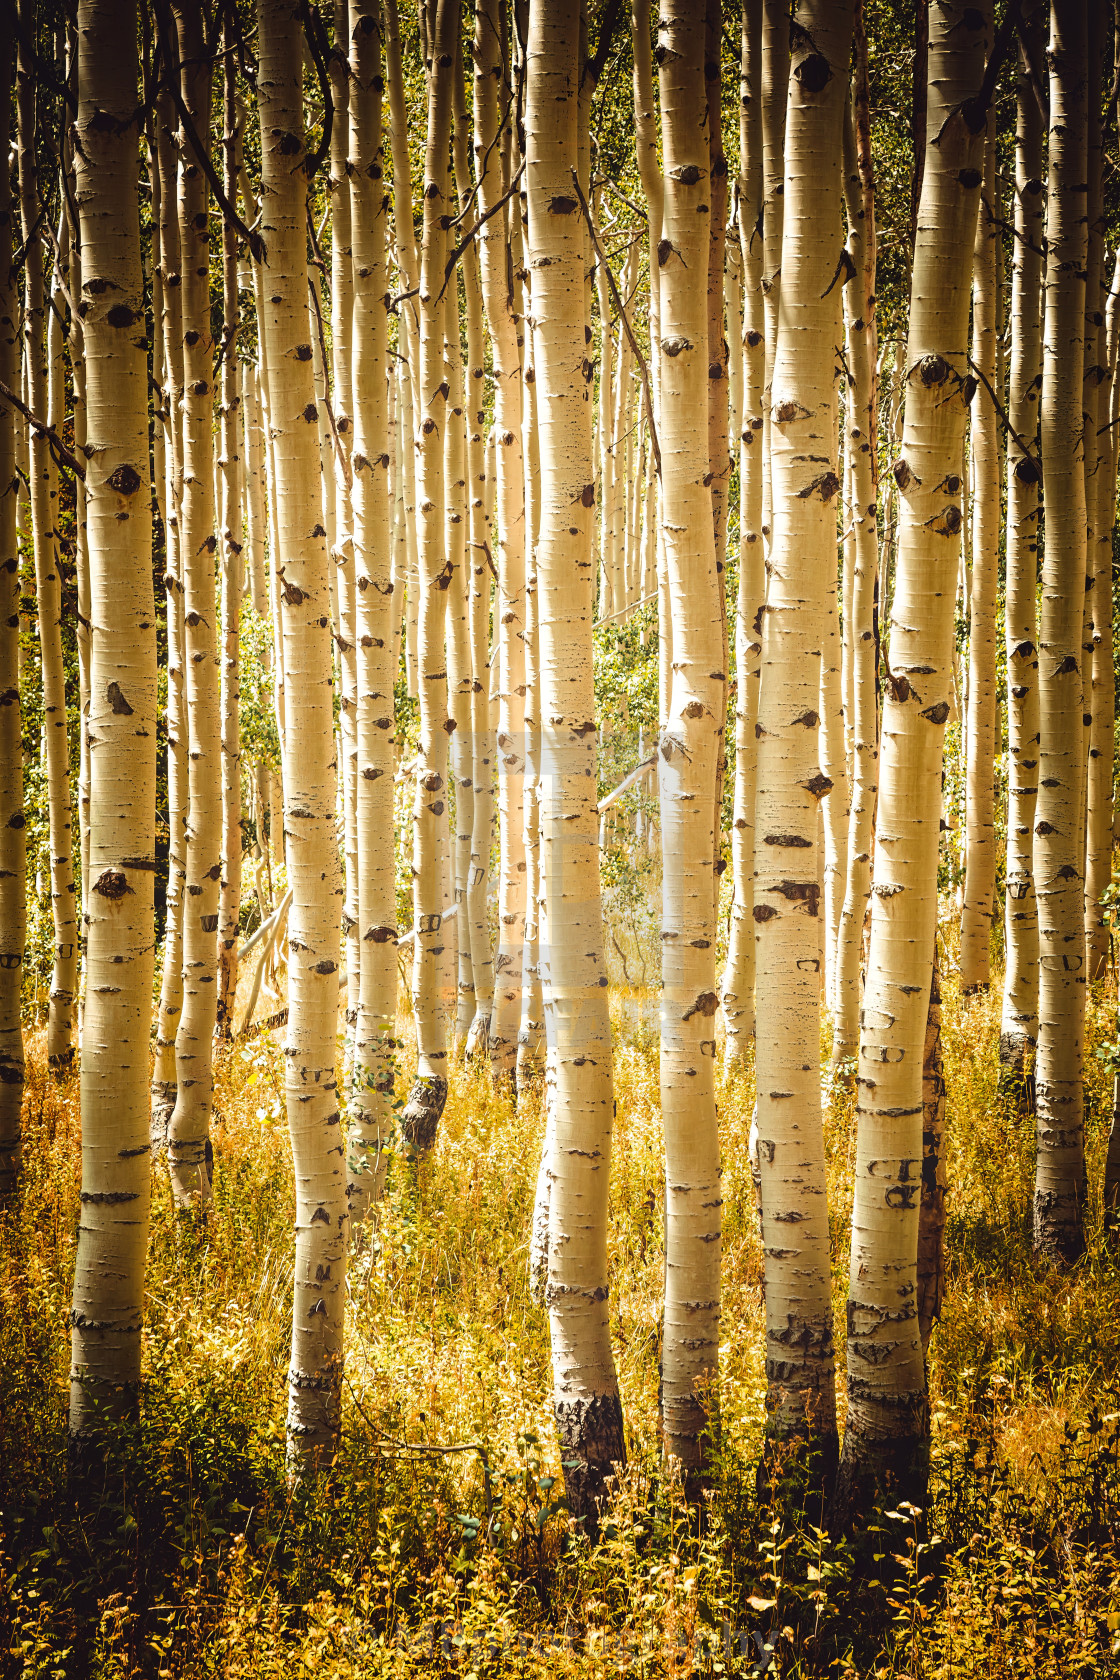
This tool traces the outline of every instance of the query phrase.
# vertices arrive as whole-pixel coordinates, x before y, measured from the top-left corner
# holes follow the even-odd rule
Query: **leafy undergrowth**
[[[292,1204],[278,1046],[266,1035],[233,1050],[219,1069],[214,1213],[202,1233],[173,1219],[165,1179],[155,1177],[142,1413],[78,1479],[66,1455],[67,1325],[81,1166],[75,1081],[52,1083],[34,1041],[26,1111],[27,1175],[21,1206],[0,1223],[0,1674],[18,1676],[296,1676],[683,1675],[1062,1676],[1111,1673],[1120,1658],[1120,1277],[1099,1204],[1107,1105],[1104,1068],[1089,1058],[1089,1254],[1068,1276],[1046,1271],[1030,1256],[1031,1128],[997,1100],[998,995],[962,1000],[950,974],[944,984],[951,1194],[949,1291],[929,1361],[934,1430],[930,1512],[879,1512],[854,1543],[838,1542],[757,1486],[764,1400],[760,1255],[747,1150],[751,1077],[727,1076],[719,1088],[725,1171],[724,1310],[716,1477],[699,1534],[658,1461],[657,1406],[662,1230],[656,1039],[648,995],[615,994],[617,1116],[612,1184],[612,1313],[631,1457],[596,1545],[569,1530],[551,1418],[547,1318],[527,1296],[527,1240],[542,1118],[532,1096],[515,1111],[479,1067],[456,1068],[438,1147],[417,1181],[394,1168],[378,1225],[356,1242],[351,1269],[343,1447],[332,1474],[311,1494],[290,1495],[283,1466]],[[837,1322],[842,1327],[853,1132],[851,1096],[836,1088],[827,1108]],[[1111,1003],[1103,988],[1090,1013],[1094,1039],[1112,1037]]]

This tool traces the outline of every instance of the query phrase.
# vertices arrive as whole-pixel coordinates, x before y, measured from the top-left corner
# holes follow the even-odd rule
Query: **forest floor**
[[[1029,1251],[1032,1127],[996,1099],[1000,993],[962,1000],[950,962],[943,981],[950,1197],[948,1293],[929,1356],[933,1435],[930,1513],[882,1512],[853,1547],[756,1489],[764,1404],[762,1266],[747,1148],[753,1094],[749,1070],[719,1083],[725,1197],[724,1292],[715,1478],[699,1533],[658,1463],[657,1405],[662,1204],[657,1042],[646,996],[614,991],[617,1113],[611,1186],[611,1314],[628,1432],[629,1464],[597,1544],[569,1532],[552,1421],[547,1315],[528,1298],[528,1236],[542,1125],[539,1098],[514,1108],[481,1067],[457,1065],[435,1153],[416,1176],[395,1160],[378,1223],[355,1242],[350,1275],[343,1446],[334,1471],[314,1492],[291,1497],[284,1479],[285,1378],[290,1327],[292,1180],[278,1039],[267,1033],[237,1044],[220,1063],[214,1130],[215,1200],[205,1230],[174,1219],[165,1174],[155,1173],[142,1415],[80,1484],[67,1465],[68,1327],[81,1163],[76,1079],[48,1079],[40,1033],[32,1037],[26,1110],[26,1183],[20,1208],[0,1220],[0,1674],[32,1677],[384,1675],[763,1675],[1059,1677],[1120,1672],[1120,1267],[1100,1207],[1111,1076],[1090,1051],[1087,1079],[1089,1253],[1065,1276],[1041,1268]],[[851,1094],[840,1087],[825,1093],[838,1349],[842,1350],[854,1133]],[[1113,985],[1091,1000],[1091,1045],[1116,1037]]]

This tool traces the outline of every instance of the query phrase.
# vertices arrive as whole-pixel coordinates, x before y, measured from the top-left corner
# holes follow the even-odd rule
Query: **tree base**
[[[1035,1190],[1033,1209],[1033,1244],[1037,1254],[1056,1264],[1068,1266],[1079,1260],[1086,1252],[1083,1218],[1084,1193],[1067,1193]]]
[[[833,1498],[837,1480],[839,1457],[839,1436],[834,1429],[826,1434],[801,1432],[794,1434],[768,1431],[764,1439],[762,1455],[756,1473],[756,1493],[760,1504],[783,1509],[801,1520],[810,1519],[822,1523]]]
[[[1010,1111],[1024,1117],[1034,1115],[1036,1111],[1035,1081],[1033,1071],[1034,1041],[1023,1034],[1003,1032],[1000,1037],[999,1050],[1000,1069],[998,1079],[997,1091],[1000,1102]]]
[[[448,1089],[447,1080],[440,1076],[420,1076],[415,1080],[400,1119],[401,1134],[407,1148],[415,1155],[427,1154],[434,1145],[440,1119],[445,1106]]]
[[[867,1537],[868,1526],[872,1513],[899,1509],[900,1503],[908,1503],[922,1514],[917,1520],[924,1527],[929,1481],[929,1440],[924,1430],[920,1435],[909,1434],[901,1438],[861,1437],[849,1422],[830,1508],[828,1525],[832,1532]]]
[[[555,1400],[554,1411],[561,1450],[568,1508],[592,1539],[597,1537],[602,1506],[607,1496],[607,1480],[626,1463],[626,1455],[621,1404],[618,1394],[597,1394],[588,1400]]]

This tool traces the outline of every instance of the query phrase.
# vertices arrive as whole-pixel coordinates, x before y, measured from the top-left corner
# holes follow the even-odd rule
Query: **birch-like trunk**
[[[928,1410],[915,1295],[922,1152],[922,1067],[934,948],[944,728],[952,700],[953,626],[961,515],[960,467],[966,414],[969,282],[982,179],[985,113],[977,108],[989,23],[981,10],[950,0],[930,14],[928,132],[918,216],[905,369],[906,405],[902,450],[893,472],[900,494],[898,550],[891,608],[890,678],[885,691],[870,946],[860,1031],[854,1209],[848,1312],[848,1417],[838,1491],[840,1512],[869,1509],[876,1489],[924,1504]]]
[[[878,786],[879,735],[876,684],[877,645],[875,607],[879,552],[877,512],[878,488],[878,350],[875,307],[876,259],[875,181],[871,142],[866,30],[860,5],[855,24],[856,62],[852,96],[852,124],[845,136],[845,191],[849,229],[848,249],[855,272],[843,289],[849,373],[847,455],[851,486],[852,565],[845,579],[845,613],[849,661],[851,765],[846,883],[838,933],[833,998],[833,1066],[854,1059],[858,1046],[861,954],[871,883],[871,852]]]
[[[545,907],[542,946],[549,1110],[552,1122],[547,1299],[553,1355],[554,1401],[569,1507],[593,1529],[606,1478],[625,1460],[622,1414],[610,1339],[607,1263],[608,1198],[613,1110],[612,1058],[597,846],[597,775],[592,633],[595,568],[592,422],[583,277],[585,243],[572,179],[580,158],[579,61],[571,47],[580,38],[579,0],[559,0],[530,10],[525,115],[528,227],[536,380],[548,397],[538,409],[541,467],[540,529],[537,548],[540,654],[542,889]]]
[[[204,1211],[211,1194],[209,1126],[213,1095],[213,1040],[217,1009],[217,943],[222,837],[222,762],[219,711],[220,668],[216,619],[215,559],[218,542],[214,503],[212,342],[210,313],[208,195],[207,177],[189,142],[183,140],[178,175],[178,208],[181,274],[183,366],[180,543],[184,605],[183,656],[188,788],[182,928],[183,1002],[175,1037],[176,1099],[168,1127],[167,1154],[173,1195],[178,1209]],[[211,116],[210,64],[205,54],[200,0],[183,0],[175,8],[183,101],[191,117],[199,145],[209,149]]]
[[[351,1219],[363,1218],[379,1195],[384,1176],[383,1153],[391,1135],[396,1001],[396,917],[393,830],[395,747],[393,684],[396,674],[389,533],[389,449],[387,273],[388,198],[383,185],[381,52],[377,13],[353,0],[350,23],[350,217],[353,258],[353,311],[347,403],[353,418],[353,538],[356,610],[355,808],[357,913],[356,943],[361,954],[348,1137],[348,1190]]]
[[[1040,939],[1039,1018],[1036,1063],[1037,1147],[1034,1205],[1034,1242],[1043,1255],[1069,1262],[1084,1252],[1082,1206],[1085,1188],[1083,1075],[1086,972],[1084,937],[1084,707],[1083,630],[1086,535],[1085,481],[1081,447],[1086,252],[1085,191],[1087,160],[1087,10],[1085,0],[1053,0],[1048,51],[1050,98],[1041,424],[1045,525],[1039,637],[1040,746],[1034,853]]]
[[[724,1057],[728,1066],[741,1066],[755,1029],[754,857],[757,748],[755,729],[758,708],[763,606],[766,586],[762,533],[765,353],[765,317],[763,293],[763,241],[760,225],[763,208],[762,127],[762,0],[744,0],[742,16],[739,203],[738,216],[742,281],[742,416],[739,440],[739,580],[735,622],[735,767],[732,833],[732,901],[727,962],[721,984],[721,998],[726,1032]]]
[[[681,1462],[690,1494],[695,1494],[703,1471],[710,1387],[717,1374],[720,1300],[720,1169],[714,1086],[716,986],[713,873],[716,774],[727,693],[721,596],[714,543],[706,424],[708,375],[706,282],[709,242],[710,163],[704,79],[706,21],[696,8],[674,4],[664,7],[658,23],[664,176],[659,261],[660,338],[654,350],[660,365],[661,521],[672,624],[672,673],[668,715],[658,748],[663,847],[661,1054],[661,1090],[666,1162],[666,1270],[661,1405],[665,1449]]]
[[[988,989],[990,982],[990,940],[996,864],[995,779],[997,708],[996,683],[996,645],[998,634],[998,581],[1001,513],[998,426],[992,393],[996,387],[996,343],[1001,324],[997,315],[997,264],[999,229],[996,221],[995,118],[989,111],[985,157],[983,199],[974,243],[972,357],[978,383],[972,402],[971,447],[972,524],[968,696],[966,727],[966,872],[960,946],[960,976],[964,995]]]
[[[831,284],[839,254],[840,165],[852,24],[852,6],[823,1],[806,11],[806,36],[793,55],[787,110],[784,233],[781,252],[782,300],[770,398],[772,521],[769,586],[763,622],[761,691],[759,696],[755,858],[757,1120],[767,1319],[767,1368],[770,1427],[777,1435],[809,1438],[819,1444],[827,1475],[836,1460],[833,1333],[819,1064],[820,1016],[818,806],[831,785],[819,764],[818,714],[826,604],[835,600],[837,475],[836,357],[840,299]],[[821,230],[837,231],[831,244]]]
[[[53,956],[47,1020],[47,1049],[50,1066],[62,1071],[74,1058],[73,1021],[78,975],[78,933],[72,851],[73,846],[68,729],[61,625],[62,589],[56,533],[57,469],[45,435],[32,427],[30,439],[30,502],[41,669],[44,752],[48,796],[49,870],[53,931]],[[49,381],[43,241],[39,229],[40,212],[35,136],[36,105],[35,72],[24,45],[34,32],[34,18],[25,4],[16,78],[19,125],[19,199],[24,258],[24,340],[28,404],[36,416],[49,414]]]
[[[337,1447],[340,1421],[348,1224],[345,1157],[336,1081],[340,901],[342,889],[335,836],[335,779],[328,566],[325,538],[313,514],[318,478],[316,419],[307,312],[306,218],[300,26],[288,0],[258,0],[258,92],[262,161],[262,234],[268,254],[263,279],[269,314],[266,338],[270,417],[276,464],[276,572],[280,583],[283,666],[292,701],[286,711],[284,811],[291,904],[288,941],[288,1026],[285,1050],[285,1085],[296,1189],[296,1242],[288,1419],[288,1465],[293,1478],[313,1472],[328,1461]]]
[[[1046,196],[1042,184],[1042,123],[1025,56],[1020,48],[1017,106],[1008,408],[1005,602],[1005,637],[1007,680],[1008,788],[1005,906],[1005,963],[999,1057],[1024,1098],[1037,1034],[1039,931],[1033,864],[1033,832],[1038,786],[1039,699],[1038,690],[1038,542],[1040,470],[1037,457],[1042,349],[1040,305]],[[1038,34],[1041,4],[1031,5],[1022,26]]]
[[[491,1065],[498,1079],[514,1082],[520,1021],[525,920],[524,790],[525,778],[525,532],[522,389],[517,310],[509,262],[509,216],[498,211],[479,232],[483,297],[493,354],[498,596],[495,612],[498,665],[499,942],[494,965],[494,998],[490,1032]],[[475,20],[475,146],[479,214],[492,211],[509,183],[502,166],[500,136],[504,60],[500,14],[496,0],[479,0]]]
[[[14,416],[5,415],[0,426],[0,1208],[10,1203],[16,1193],[22,1167],[21,1112],[24,1083],[24,1057],[21,1012],[22,969],[26,940],[26,860],[19,671],[19,596],[17,428]],[[9,32],[0,39],[0,228],[4,228],[4,259],[0,264],[0,377],[10,390],[19,389],[20,342],[18,286],[8,258],[16,210],[10,167],[15,45]]]
[[[82,1188],[71,1319],[70,1431],[78,1437],[109,1412],[127,1411],[138,1399],[150,1184],[148,1047],[153,975],[155,841],[156,645],[152,582],[147,359],[144,341],[145,306],[139,218],[138,73],[134,8],[117,0],[80,0],[78,15],[79,62],[75,193],[81,235],[87,443],[87,529],[90,563],[91,882],[88,897],[87,984],[81,1056]]]
[[[240,614],[243,589],[243,478],[241,456],[241,370],[237,355],[239,319],[237,235],[227,217],[222,229],[223,317],[219,452],[222,651],[220,674],[221,826],[221,867],[218,932],[218,985],[216,1027],[219,1038],[231,1037],[233,1008],[237,990],[242,863],[241,813],[242,803],[240,724]],[[228,202],[235,203],[239,173],[240,137],[235,95],[233,50],[227,35],[223,79],[224,85],[223,186]]]
[[[446,903],[442,867],[448,830],[448,705],[445,636],[447,590],[450,580],[445,553],[445,498],[444,443],[449,391],[444,369],[444,303],[441,295],[447,246],[445,223],[450,215],[448,166],[458,14],[458,0],[438,0],[428,74],[427,128],[424,173],[424,215],[420,278],[419,406],[416,415],[416,493],[418,520],[418,621],[417,652],[420,722],[413,815],[413,898],[414,926],[412,992],[418,1051],[417,1074],[400,1122],[407,1145],[418,1154],[431,1150],[447,1093],[449,1015],[454,1001],[443,990]]]
[[[347,1031],[349,1067],[357,1018],[363,950],[359,931],[360,903],[357,833],[357,683],[356,578],[352,502],[353,391],[353,335],[355,273],[352,250],[352,181],[350,174],[353,126],[358,114],[350,109],[351,69],[347,56],[352,47],[348,0],[334,0],[335,40],[329,62],[334,112],[331,136],[331,338],[332,398],[337,452],[332,459],[335,536],[331,553],[337,621],[336,645],[339,679],[339,778],[342,807],[344,875],[343,930],[347,984]],[[379,377],[385,382],[386,368],[383,354]],[[379,453],[390,453],[387,436]],[[379,50],[375,75],[381,75]],[[380,112],[380,88],[374,91]],[[379,128],[374,149],[381,148]],[[385,653],[392,659],[387,635]]]
[[[1112,556],[1115,515],[1115,476],[1109,472],[1109,371],[1105,363],[1105,300],[1102,185],[1103,150],[1099,98],[1092,82],[1088,102],[1088,259],[1086,267],[1084,401],[1084,458],[1087,510],[1087,588],[1083,642],[1085,715],[1089,720],[1086,778],[1085,926],[1087,980],[1104,980],[1109,965],[1109,931],[1101,897],[1111,880],[1113,841],[1113,784],[1115,749],[1115,672],[1113,642]],[[1093,77],[1102,57],[1105,16],[1103,7],[1090,7],[1089,67]]]
[[[175,1105],[177,1087],[175,1045],[183,998],[182,929],[185,890],[187,798],[187,737],[183,663],[184,625],[180,519],[182,492],[182,308],[174,110],[169,90],[164,91],[156,104],[156,145],[160,200],[157,225],[162,309],[159,321],[162,407],[167,416],[165,432],[165,608],[167,647],[167,750],[168,872],[160,996],[157,1013],[151,1103],[151,1142],[156,1158],[166,1149],[168,1128]]]

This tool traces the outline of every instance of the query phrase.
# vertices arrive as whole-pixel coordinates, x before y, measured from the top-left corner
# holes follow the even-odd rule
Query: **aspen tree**
[[[446,605],[449,576],[444,553],[445,479],[443,452],[449,393],[444,371],[444,310],[442,292],[447,241],[443,225],[449,213],[448,151],[450,139],[458,0],[438,0],[431,45],[424,175],[424,223],[419,292],[420,327],[416,445],[416,489],[418,520],[418,670],[420,717],[413,814],[413,899],[414,925],[412,991],[418,1050],[417,1074],[402,1118],[402,1130],[409,1147],[422,1154],[432,1147],[447,1093],[448,999],[442,994],[441,977],[447,931],[443,928],[446,906],[441,865],[448,830]]]
[[[242,858],[241,822],[242,792],[240,729],[240,613],[243,590],[243,477],[241,467],[241,374],[237,355],[239,320],[237,233],[227,216],[222,231],[223,308],[219,453],[222,641],[220,679],[221,825],[221,868],[218,931],[219,937],[216,1029],[220,1037],[230,1038],[238,972],[237,945],[240,925]],[[234,82],[234,59],[227,31],[223,76],[225,130],[223,137],[224,192],[231,205],[236,201],[240,140]]]
[[[1115,673],[1113,643],[1112,561],[1115,514],[1115,473],[1109,471],[1109,370],[1106,364],[1103,259],[1104,218],[1102,196],[1103,143],[1097,82],[1103,43],[1104,9],[1090,8],[1088,131],[1088,257],[1086,273],[1084,404],[1086,417],[1084,455],[1088,525],[1087,590],[1083,643],[1085,716],[1089,718],[1086,788],[1085,929],[1088,981],[1103,980],[1109,968],[1109,932],[1101,897],[1111,880],[1113,841],[1113,787],[1115,744]]]
[[[557,4],[529,9],[525,120],[529,251],[540,452],[540,523],[537,549],[540,655],[542,889],[546,918],[542,934],[549,1113],[552,1118],[547,1296],[553,1357],[554,1403],[570,1509],[593,1527],[606,1476],[625,1460],[621,1405],[610,1341],[606,1243],[613,1102],[612,1067],[597,846],[597,781],[591,616],[595,581],[592,422],[583,279],[585,246],[573,181],[580,157],[580,56],[571,50],[581,31],[578,0],[557,0]]]
[[[344,893],[343,924],[346,962],[348,1039],[353,1037],[358,1009],[362,950],[358,928],[359,906],[357,839],[357,792],[356,697],[357,675],[355,569],[351,497],[352,395],[354,288],[355,283],[352,250],[352,186],[347,174],[353,116],[350,106],[350,69],[347,58],[350,36],[348,0],[334,0],[335,39],[328,62],[334,110],[331,132],[329,193],[331,212],[331,355],[334,424],[331,481],[333,485],[334,541],[330,554],[337,612],[336,646],[339,675],[339,771],[343,821]],[[386,377],[383,357],[380,377]]]
[[[353,326],[348,404],[353,415],[353,530],[356,589],[356,832],[360,984],[354,1038],[354,1074],[349,1135],[348,1188],[352,1220],[364,1215],[379,1193],[383,1174],[383,1150],[390,1134],[396,994],[396,906],[392,836],[395,741],[392,692],[396,669],[391,635],[392,593],[389,564],[387,255],[388,196],[385,190],[381,133],[383,82],[378,17],[359,0],[352,1],[349,36],[351,100],[349,179],[353,260]]]
[[[213,1092],[213,1042],[217,1005],[217,943],[222,827],[218,638],[216,633],[215,556],[218,544],[214,507],[212,339],[210,330],[208,184],[201,162],[184,134],[178,178],[183,364],[180,548],[184,597],[184,695],[188,741],[187,764],[188,798],[182,926],[183,958],[183,1002],[176,1032],[176,1100],[168,1126],[167,1153],[173,1194],[179,1210],[203,1210],[210,1198],[209,1125]],[[204,50],[200,0],[184,0],[174,9],[183,98],[200,147],[209,148],[211,113],[210,65]]]
[[[493,358],[498,598],[495,609],[498,668],[499,941],[494,970],[494,999],[490,1033],[491,1062],[497,1077],[514,1080],[520,1020],[525,919],[524,794],[525,772],[525,672],[524,667],[525,543],[522,388],[517,313],[507,267],[507,216],[497,211],[478,234],[484,306],[491,339]],[[494,211],[509,183],[501,163],[499,100],[505,68],[502,28],[497,0],[480,0],[475,12],[474,77],[476,173],[480,216]]]
[[[740,93],[740,161],[738,223],[742,277],[742,413],[739,440],[739,580],[735,620],[735,765],[732,847],[733,893],[727,963],[720,986],[726,1034],[725,1057],[728,1066],[741,1065],[754,1030],[755,946],[753,917],[757,714],[765,576],[762,537],[763,386],[765,374],[762,213],[762,0],[743,0]]]
[[[138,1395],[149,1200],[148,1035],[152,992],[156,717],[156,642],[152,578],[145,306],[139,219],[136,23],[134,7],[116,0],[80,0],[77,25],[79,62],[75,192],[81,237],[87,448],[86,511],[90,566],[90,663],[91,815],[85,1006],[81,1058],[82,1189],[72,1308],[71,1433],[79,1437],[106,1411],[128,1410]]]
[[[1037,798],[1039,721],[1037,619],[1039,494],[1040,470],[1037,459],[1042,346],[1040,308],[1045,209],[1042,179],[1042,123],[1025,53],[1020,46],[1016,122],[1008,406],[1005,623],[1007,680],[1008,790],[1005,907],[1005,962],[999,1058],[1023,1095],[1038,1029],[1038,911],[1033,872],[1033,824]],[[1023,18],[1023,28],[1037,35],[1042,6],[1034,3]]]
[[[540,812],[541,736],[540,701],[540,601],[537,554],[540,530],[541,464],[537,382],[530,306],[526,319],[525,372],[526,431],[524,448],[527,569],[525,600],[525,675],[526,779],[524,805],[524,844],[526,864],[526,911],[521,1018],[518,1037],[517,1080],[519,1090],[525,1089],[540,1070],[544,1046],[543,993],[541,974],[541,845]]]
[[[978,220],[973,259],[973,360],[978,382],[972,401],[971,446],[972,523],[968,694],[966,740],[966,873],[961,931],[960,964],[962,992],[986,990],[990,982],[990,935],[996,861],[995,809],[997,604],[1001,510],[997,418],[992,394],[996,387],[997,293],[996,279],[999,232],[996,220],[995,117],[989,111],[984,170],[983,204]]]
[[[767,1318],[768,1407],[776,1434],[816,1438],[827,1470],[836,1457],[832,1314],[819,1067],[820,1004],[817,858],[819,802],[830,786],[819,766],[818,717],[824,612],[836,566],[836,446],[835,369],[839,299],[830,287],[838,256],[821,231],[839,223],[840,164],[853,9],[822,2],[799,13],[804,29],[793,52],[787,108],[780,314],[770,393],[772,528],[758,717],[755,878],[757,1119]]]
[[[844,289],[849,377],[847,457],[851,471],[852,565],[844,607],[849,642],[851,763],[847,871],[837,944],[833,1002],[833,1064],[839,1066],[857,1052],[861,948],[871,884],[871,847],[876,804],[879,754],[876,685],[875,591],[878,567],[878,353],[875,304],[876,256],[875,186],[871,142],[866,30],[861,3],[855,13],[855,71],[852,100],[852,121],[845,131],[845,191],[849,229],[849,252],[855,272]]]
[[[763,536],[768,540],[771,533],[770,443],[771,404],[770,391],[778,329],[780,294],[780,271],[784,210],[783,188],[788,79],[790,68],[790,12],[787,0],[764,0],[762,30],[762,110],[763,202],[762,218],[765,351],[763,493]]]
[[[1052,1258],[1071,1262],[1083,1251],[1082,1202],[1084,1187],[1083,1067],[1085,1001],[1083,800],[1084,796],[1082,628],[1086,563],[1085,477],[1078,441],[1082,423],[1083,336],[1086,249],[1085,196],[1087,156],[1087,12],[1085,0],[1053,0],[1048,54],[1050,93],[1041,427],[1045,521],[1039,636],[1040,747],[1034,847],[1034,868],[1040,932],[1039,1019],[1036,1061],[1037,1149],[1034,1206],[1035,1247]]]
[[[491,834],[493,814],[492,788],[493,738],[490,701],[490,542],[486,503],[484,326],[481,271],[477,243],[472,240],[461,258],[467,357],[464,394],[467,446],[467,496],[468,540],[465,583],[468,594],[467,621],[471,686],[467,723],[470,752],[470,789],[460,789],[464,807],[462,829],[470,815],[470,840],[465,898],[465,921],[469,943],[473,1014],[465,1032],[469,1055],[488,1045],[493,994],[493,962],[487,912]],[[468,215],[473,186],[469,160],[469,139],[460,48],[455,84],[455,168],[461,217]]]
[[[344,1140],[341,1133],[335,1065],[341,884],[335,840],[335,776],[327,549],[322,530],[313,516],[317,455],[310,346],[307,342],[306,190],[300,27],[288,0],[258,0],[258,95],[262,164],[262,233],[268,256],[263,276],[268,312],[265,350],[268,366],[269,416],[275,451],[276,546],[273,557],[280,588],[284,672],[294,700],[286,714],[284,813],[291,901],[288,944],[288,1026],[285,1050],[285,1085],[296,1189],[296,1242],[288,1419],[288,1465],[293,1478],[313,1472],[328,1461],[337,1446],[340,1418],[348,1224]]]
[[[30,501],[42,684],[44,749],[48,802],[49,873],[54,942],[47,1025],[47,1056],[52,1067],[67,1068],[73,1057],[73,1018],[78,976],[78,935],[73,867],[69,748],[61,625],[62,589],[55,525],[57,497],[57,468],[45,434],[38,428],[30,429]],[[19,191],[24,259],[24,337],[28,403],[35,415],[47,415],[49,407],[44,252],[39,229],[40,213],[35,138],[36,105],[35,72],[26,50],[34,30],[33,18],[24,6],[16,78],[19,124]]]
[[[19,671],[19,600],[17,428],[10,415],[0,420],[0,1208],[12,1200],[22,1171],[21,1111],[24,1082],[24,1053],[20,1010],[22,974],[26,937],[26,871]],[[16,217],[10,165],[15,44],[7,31],[0,40],[0,378],[11,391],[19,388],[19,298],[11,262]]]
[[[945,1238],[947,1175],[943,1139],[946,1098],[941,1039],[942,1003],[939,972],[936,959],[933,968],[923,1056],[923,1113],[921,1209],[919,1219],[917,1270],[917,1314],[923,1350],[927,1354],[932,1327],[941,1314],[946,1281]]]
[[[915,1294],[922,1142],[922,1066],[935,936],[943,739],[952,693],[954,589],[961,522],[960,473],[965,417],[970,262],[980,198],[986,114],[978,97],[983,77],[988,19],[979,9],[949,0],[931,12],[928,63],[928,130],[916,233],[905,371],[906,406],[902,450],[893,472],[900,492],[898,545],[891,613],[891,675],[884,697],[870,946],[860,1032],[854,1210],[848,1312],[848,1415],[837,1495],[840,1513],[862,1509],[864,1493],[879,1487],[923,1503],[928,1409]]]
[[[455,1043],[464,1042],[473,1016],[473,982],[471,978],[469,928],[465,898],[471,844],[470,749],[467,728],[471,682],[468,625],[469,596],[466,572],[466,446],[458,286],[454,273],[444,295],[445,323],[445,369],[448,386],[447,421],[444,436],[444,464],[446,480],[445,553],[448,570],[446,638],[450,779],[455,789],[455,829],[447,835],[448,848],[444,904],[450,907],[448,945],[456,958],[451,983],[454,989],[453,1032]],[[456,56],[456,81],[461,80]]]
[[[662,926],[661,1090],[666,1162],[666,1270],[661,1405],[665,1451],[681,1460],[690,1494],[703,1474],[706,1413],[700,1390],[716,1373],[719,1323],[720,1172],[714,1089],[715,929],[713,881],[715,780],[726,701],[722,611],[711,508],[707,431],[696,423],[707,410],[707,267],[709,240],[710,163],[704,82],[706,20],[692,8],[675,4],[664,7],[659,22],[660,81],[664,162],[658,358],[660,365],[661,525],[672,618],[672,671],[668,716],[661,732],[659,770],[663,860]]]
[[[156,140],[160,201],[158,225],[161,318],[159,323],[162,407],[167,416],[165,432],[165,600],[167,648],[167,746],[168,870],[165,929],[151,1096],[151,1140],[156,1156],[164,1151],[177,1091],[175,1043],[183,996],[182,933],[185,886],[188,775],[183,655],[185,633],[180,520],[182,485],[182,416],[181,409],[183,354],[176,156],[173,135],[173,107],[170,92],[165,87],[156,104]],[[172,39],[160,42],[170,61],[164,64],[164,78],[178,74]]]
[[[721,0],[707,0],[704,76],[708,108],[709,178],[709,252],[707,282],[708,331],[708,437],[717,576],[723,578],[727,528],[727,499],[731,468],[728,434],[728,351],[724,322],[724,286],[728,192],[728,168],[723,146],[721,98],[721,58],[722,36]],[[723,735],[721,731],[720,762],[717,772],[716,861],[720,850],[719,807],[722,784]],[[716,885],[718,894],[719,872],[717,868]]]

